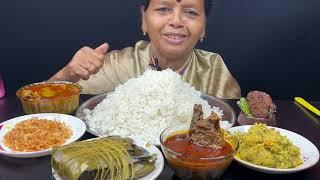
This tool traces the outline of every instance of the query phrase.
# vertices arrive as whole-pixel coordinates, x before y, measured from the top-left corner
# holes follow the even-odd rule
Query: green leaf
[[[237,100],[237,103],[239,107],[244,114],[245,115],[250,118],[253,118],[253,116],[249,108],[249,105],[247,101],[243,96],[238,102]]]

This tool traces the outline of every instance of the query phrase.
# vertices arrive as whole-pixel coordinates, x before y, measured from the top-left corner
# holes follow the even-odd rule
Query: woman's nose
[[[170,21],[170,26],[177,28],[182,27],[183,27],[183,23],[182,14],[179,10],[174,10],[174,13],[172,13]]]

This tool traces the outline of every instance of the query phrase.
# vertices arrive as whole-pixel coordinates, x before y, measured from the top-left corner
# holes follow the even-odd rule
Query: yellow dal
[[[294,145],[288,140],[286,136],[282,136],[279,132],[274,130],[273,128],[269,128],[263,124],[255,124],[249,129],[247,133],[236,132],[235,135],[239,139],[240,145],[236,155],[239,158],[245,161],[258,165],[274,168],[293,168],[303,163],[300,157],[300,149]]]

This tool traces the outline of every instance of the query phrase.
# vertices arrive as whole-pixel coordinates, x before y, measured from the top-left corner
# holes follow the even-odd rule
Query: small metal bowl
[[[276,118],[274,113],[268,118],[252,118],[245,116],[241,111],[237,119],[237,121],[239,125],[254,125],[256,123],[261,123],[265,124],[269,126],[276,126]]]
[[[35,83],[21,87],[16,92],[16,94],[20,100],[24,111],[26,114],[45,113],[57,113],[70,114],[74,112],[77,108],[79,105],[79,99],[80,93],[82,88],[78,84],[70,82],[62,81],[56,81],[54,82],[41,82]],[[27,98],[22,96],[23,91],[33,86],[50,86],[52,85],[58,85],[71,86],[74,88],[74,92],[70,95],[62,96],[55,98],[45,98],[41,97],[37,98]]]

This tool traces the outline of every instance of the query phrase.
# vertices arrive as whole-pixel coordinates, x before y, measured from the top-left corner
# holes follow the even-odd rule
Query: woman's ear
[[[141,28],[143,32],[143,33],[147,33],[146,17],[145,12],[146,14],[145,10],[145,6],[141,6],[140,8],[142,21]]]
[[[204,38],[206,33],[206,25],[204,25],[203,30],[200,35],[200,38]]]

